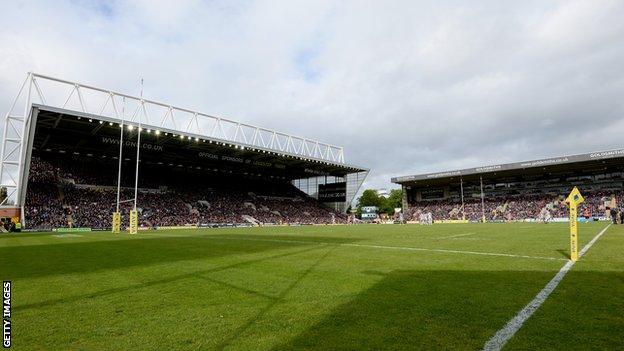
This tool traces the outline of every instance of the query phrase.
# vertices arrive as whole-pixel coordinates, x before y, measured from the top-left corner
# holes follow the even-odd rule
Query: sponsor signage
[[[199,152],[198,157],[205,159],[219,160],[237,163],[251,164],[257,166],[269,168],[275,166],[270,162],[248,159],[243,159],[243,158],[224,155],[220,155],[214,154],[207,152]],[[276,168],[280,168],[276,164]]]
[[[421,197],[423,200],[442,199],[444,198],[444,190],[443,188],[439,188],[437,189],[427,189],[421,190]]]
[[[340,183],[323,184],[319,184],[318,189],[318,200],[321,202],[346,202],[346,182],[338,182]]]
[[[542,159],[537,160],[503,164],[480,167],[458,170],[435,173],[398,177],[392,178],[392,182],[397,183],[420,180],[444,178],[483,173],[538,167],[542,167],[561,164],[590,161],[595,160],[616,158],[620,157],[624,157],[624,149],[613,150],[583,154]]]
[[[146,142],[141,142],[141,148],[146,150],[159,152],[163,152],[163,146],[150,143]],[[105,137],[101,137],[101,143],[108,144],[119,145],[121,141],[117,138]],[[128,140],[124,140],[124,146],[134,148],[137,146],[136,141]]]
[[[378,207],[374,206],[364,206],[362,207],[361,208],[361,219],[364,220],[373,220],[378,218],[378,214],[377,213],[379,209]]]
[[[187,226],[160,226],[155,229],[158,230],[173,230],[184,229],[188,229],[197,228],[197,225],[189,225]]]
[[[77,227],[75,228],[56,228],[52,230],[55,232],[89,232],[93,230],[91,228],[83,227]]]
[[[305,167],[304,172],[307,173],[318,175],[320,176],[325,175],[329,175],[329,173],[319,170],[310,169]]]
[[[376,214],[378,212],[379,208],[375,206],[363,206],[361,209],[362,213],[374,213]]]

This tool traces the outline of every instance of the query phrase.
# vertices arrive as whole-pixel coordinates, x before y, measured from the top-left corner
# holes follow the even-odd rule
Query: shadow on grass
[[[8,240],[14,238],[26,238],[39,237],[43,237],[61,234],[68,234],[70,233],[52,232],[23,232],[19,233],[0,233],[0,240]],[[84,233],[71,233],[74,234],[79,234],[81,235],[94,233],[92,232],[88,232]]]
[[[79,301],[88,298],[90,299],[109,295],[135,291],[139,289],[157,286],[160,285],[174,283],[181,280],[191,278],[199,278],[207,280],[213,283],[221,285],[253,295],[260,296],[272,300],[277,298],[260,292],[255,291],[228,283],[206,277],[205,274],[212,273],[234,268],[243,268],[258,263],[275,259],[297,255],[318,249],[318,247],[311,247],[306,249],[294,251],[247,260],[242,261],[224,266],[220,266],[205,270],[196,271],[189,273],[177,275],[165,278],[127,286],[107,289],[96,292],[63,298],[48,300],[32,304],[17,306],[14,309],[19,311],[53,306],[53,305]]]
[[[561,254],[561,255],[567,259],[570,259],[570,254],[568,250],[561,249],[557,249],[556,251]]]
[[[229,240],[239,235],[210,236],[201,235],[197,236],[163,237],[139,237],[135,239],[79,242],[58,244],[0,247],[0,275],[6,279],[14,279],[73,273],[86,273],[100,270],[121,268],[187,260],[216,258],[231,255],[251,254],[300,246],[308,244],[298,242],[272,241],[273,236],[253,235],[257,240],[252,241],[245,238],[238,240]],[[316,238],[325,241],[337,240],[334,238]]]
[[[553,277],[553,272],[449,271],[395,271],[383,276],[379,282],[347,303],[339,307],[322,320],[290,341],[273,349],[278,350],[376,350],[387,349],[391,350],[408,349],[414,350],[451,349],[480,349],[488,339],[527,303]],[[368,272],[377,276],[381,273]]]
[[[53,232],[48,231],[44,232],[23,232],[15,233],[17,232],[9,233],[0,233],[0,241],[4,239],[8,239],[27,238],[40,237],[38,238],[66,235],[70,234],[74,235],[85,236],[98,236],[100,235],[113,234],[109,231],[98,231],[78,232],[63,231]],[[115,234],[117,235],[126,236],[130,234],[125,233],[120,234]]]
[[[278,296],[270,300],[268,304],[263,307],[253,318],[247,321],[236,329],[232,334],[224,339],[216,349],[224,349],[246,332],[251,327],[259,321],[281,301],[286,296],[301,283],[301,281],[305,278],[318,266],[327,258],[335,247],[329,247],[319,258],[315,260],[313,264],[300,273],[284,290],[282,290]]]

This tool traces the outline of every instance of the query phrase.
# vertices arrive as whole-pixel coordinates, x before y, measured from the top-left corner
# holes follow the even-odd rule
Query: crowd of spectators
[[[142,182],[137,198],[137,207],[140,225],[147,227],[244,223],[265,224],[320,224],[345,223],[347,217],[328,208],[299,190],[289,183],[284,183],[222,179],[194,179],[168,184],[154,184],[152,172],[150,182]],[[78,227],[107,228],[111,226],[111,217],[116,208],[116,178],[112,176],[110,171],[97,167],[66,162],[48,162],[33,156],[31,163],[26,205],[26,225],[30,228]],[[123,226],[128,224],[129,212],[134,205],[134,194],[134,189],[124,187],[120,195]]]
[[[34,183],[55,183],[57,179],[56,174],[56,170],[54,166],[50,163],[41,161],[38,157],[32,157],[31,159],[29,171],[29,182]]]
[[[549,218],[565,218],[570,214],[563,195],[528,195],[524,194],[504,197],[489,197],[484,200],[482,209],[481,199],[470,199],[465,202],[463,210],[460,203],[449,200],[438,200],[422,201],[411,205],[406,213],[406,219],[414,221],[418,220],[420,214],[431,212],[435,220],[455,220],[464,219],[472,221],[480,221],[484,215],[486,220],[491,221],[503,220],[501,221],[533,219],[541,219],[546,211]],[[584,195],[585,201],[580,206],[578,212],[580,216],[586,216],[595,217],[604,216],[611,200],[615,198],[614,203],[622,199],[622,191],[587,191]]]
[[[55,169],[48,163],[42,162],[37,158],[32,158],[30,167],[28,188],[25,207],[25,212],[26,222],[33,228],[45,228],[67,226],[67,217],[59,196],[58,187],[55,185],[57,180]]]

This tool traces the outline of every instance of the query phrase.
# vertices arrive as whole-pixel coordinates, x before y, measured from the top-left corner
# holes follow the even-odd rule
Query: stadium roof
[[[548,174],[566,172],[585,172],[590,171],[610,165],[624,165],[624,149],[612,150],[565,156],[502,164],[498,164],[464,169],[414,175],[397,177],[390,179],[394,183],[405,185],[431,185],[447,183],[461,179],[465,181],[477,180],[481,177],[486,180],[520,176],[537,176]]]
[[[221,117],[211,115],[190,109],[177,107],[167,103],[155,101],[110,90],[30,72],[18,95],[22,95],[26,83],[30,82],[27,90],[28,104],[36,104],[53,108],[76,111],[111,118],[115,120],[125,119],[129,123],[140,123],[183,133],[191,133],[232,143],[260,147],[279,153],[299,155],[308,158],[339,163],[345,163],[343,147],[322,142]]]
[[[196,111],[109,90],[30,72],[20,88],[5,119],[0,162],[0,186],[6,189],[7,194],[0,206],[20,206],[24,203],[30,151],[62,154],[85,155],[89,157],[112,157],[113,151],[118,148],[119,124],[131,125],[135,135],[140,125],[145,131],[141,160],[170,166],[177,163],[177,167],[211,167],[219,163],[217,169],[255,176],[263,174],[284,179],[299,179],[325,175],[338,176],[368,171],[367,169],[345,163],[344,148],[318,141],[203,113]]]
[[[285,152],[279,152],[266,148],[241,144],[188,132],[180,132],[172,129],[141,124],[141,161],[154,164],[175,167],[217,169],[223,171],[232,171],[237,174],[270,175],[285,179],[296,179],[327,175],[341,177],[351,173],[365,171],[362,168],[342,163],[321,160]],[[122,121],[108,117],[35,104],[36,125],[32,147],[34,151],[41,154],[61,154],[97,158],[117,158],[119,151],[120,129]],[[127,158],[135,159],[138,124],[124,124],[124,152]]]

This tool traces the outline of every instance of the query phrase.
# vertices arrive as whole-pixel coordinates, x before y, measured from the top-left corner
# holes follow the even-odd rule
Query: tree
[[[380,213],[385,213],[390,216],[394,215],[394,208],[402,208],[402,189],[392,189],[388,197],[389,198],[380,198],[381,202],[380,209]]]
[[[362,194],[358,201],[358,207],[369,206],[375,206],[379,207],[381,205],[381,201],[380,198],[377,193],[376,190],[372,189],[366,189]]]
[[[394,215],[394,208],[402,208],[402,198],[403,194],[401,189],[395,189],[391,190],[388,198],[378,196],[377,191],[373,189],[368,189],[363,192],[361,196],[358,200],[357,209],[357,214],[360,215],[361,213],[361,208],[364,206],[375,206],[379,208],[379,213],[385,213],[391,216]]]
[[[374,189],[366,189],[358,199],[356,210],[356,215],[359,217],[362,213],[362,207],[367,206],[373,206],[380,207],[380,199],[377,193]]]
[[[393,210],[395,208],[402,208],[402,205],[403,193],[402,189],[392,189],[388,197],[387,202],[392,206]]]

